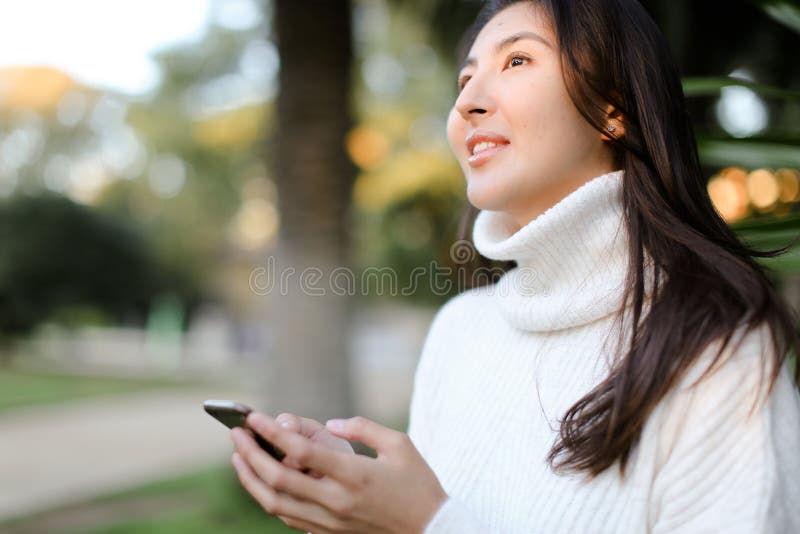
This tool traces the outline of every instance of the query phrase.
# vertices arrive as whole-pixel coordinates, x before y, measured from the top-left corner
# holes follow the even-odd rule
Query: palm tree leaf
[[[766,14],[775,20],[795,31],[800,32],[800,7],[797,2],[786,0],[750,0],[755,4],[765,11]]]
[[[765,167],[787,167],[800,168],[800,147],[795,145],[739,140],[722,140],[698,139],[698,150],[703,164],[724,166],[739,165],[752,168]]]
[[[739,86],[746,87],[763,96],[780,99],[800,99],[800,91],[786,89],[770,86],[732,77],[692,77],[682,79],[685,96],[709,96],[718,94],[722,88],[732,86]]]

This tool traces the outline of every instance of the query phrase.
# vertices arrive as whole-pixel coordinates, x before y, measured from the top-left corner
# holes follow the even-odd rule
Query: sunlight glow
[[[133,95],[149,92],[159,83],[161,74],[157,64],[152,60],[152,54],[160,49],[182,43],[199,41],[205,33],[210,18],[211,0],[70,0],[27,0],[23,2],[4,2],[0,8],[0,67],[42,65],[61,69],[82,83],[103,89],[111,89]]]

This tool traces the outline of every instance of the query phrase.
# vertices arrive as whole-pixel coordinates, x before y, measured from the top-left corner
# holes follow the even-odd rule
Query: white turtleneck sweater
[[[410,411],[408,435],[436,474],[449,497],[430,520],[423,534],[640,533],[800,533],[800,398],[786,363],[768,401],[748,419],[747,414],[758,388],[760,353],[769,350],[766,327],[750,332],[735,351],[736,336],[725,351],[732,356],[709,378],[692,389],[688,385],[702,373],[719,344],[712,344],[684,380],[654,409],[631,456],[624,481],[616,464],[590,482],[579,474],[557,475],[546,466],[546,456],[558,435],[558,419],[608,374],[608,363],[616,356],[612,320],[621,299],[627,259],[627,236],[622,225],[621,170],[593,178],[519,230],[504,213],[483,210],[476,219],[473,236],[477,250],[489,259],[514,260],[519,264],[493,285],[462,292],[440,308],[429,329],[416,371]]]

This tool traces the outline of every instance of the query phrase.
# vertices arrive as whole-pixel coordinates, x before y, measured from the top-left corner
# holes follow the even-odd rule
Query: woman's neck
[[[581,325],[612,313],[620,308],[628,265],[628,243],[622,203],[623,171],[615,171],[591,179],[521,228],[515,228],[515,222],[504,212],[482,210],[476,219],[473,234],[474,245],[484,257],[497,260],[514,260],[518,266],[506,273],[493,289],[502,312],[512,325],[524,330],[547,331]],[[648,279],[646,293],[651,291],[653,281]]]
[[[502,211],[516,224],[516,230],[520,229],[556,204],[561,200],[594,178],[615,171],[610,164],[594,165],[589,169],[574,173],[571,178],[565,178],[557,180],[555,185],[538,193],[533,201],[528,201],[522,206],[512,206]]]

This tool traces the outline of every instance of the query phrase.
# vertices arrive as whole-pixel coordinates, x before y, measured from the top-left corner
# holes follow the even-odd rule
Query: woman
[[[253,414],[251,425],[290,455],[281,465],[259,451],[244,432],[234,431],[234,464],[244,486],[263,506],[290,526],[314,532],[481,533],[800,532],[800,374],[791,375],[787,354],[798,349],[794,318],[753,256],[772,256],[784,251],[757,252],[742,245],[714,210],[706,192],[679,79],[660,32],[636,0],[527,0],[490,2],[481,13],[467,43],[469,51],[458,78],[459,92],[448,121],[448,138],[467,180],[475,247],[486,258],[517,263],[496,282],[463,291],[441,309],[431,325],[416,372],[408,436],[359,417],[322,424],[286,413],[278,417],[288,429],[262,414]],[[361,441],[378,451],[377,459],[354,455],[342,438]],[[310,466],[313,477],[298,472]]]

